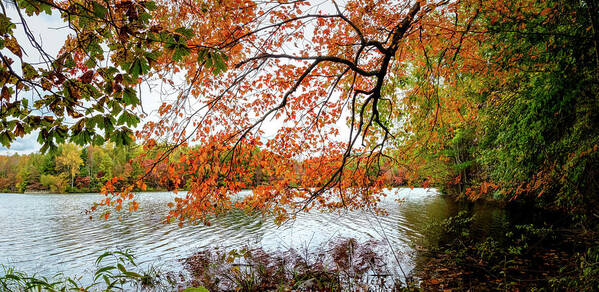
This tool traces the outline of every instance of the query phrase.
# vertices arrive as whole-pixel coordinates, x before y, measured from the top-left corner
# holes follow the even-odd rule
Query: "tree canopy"
[[[577,186],[575,191],[562,199],[580,196],[586,198],[596,184],[597,146],[597,86],[599,58],[597,47],[597,7],[593,1],[551,1],[529,0],[499,1],[371,1],[351,0],[339,2],[221,0],[217,1],[15,0],[0,17],[2,101],[0,142],[8,146],[15,137],[37,130],[44,150],[67,139],[80,145],[112,141],[121,146],[140,140],[144,150],[136,160],[145,169],[137,183],[118,187],[119,176],[107,182],[104,190],[109,196],[102,204],[120,208],[135,188],[145,189],[143,177],[156,172],[156,164],[166,162],[166,174],[176,190],[183,186],[185,176],[190,192],[174,202],[168,219],[196,222],[235,207],[273,212],[280,221],[303,209],[375,208],[383,193],[382,167],[386,164],[405,165],[410,178],[429,176],[428,182],[457,188],[471,197],[492,194],[496,196],[542,195],[555,180]],[[46,54],[23,15],[59,13],[71,32],[58,57]],[[271,178],[269,184],[252,186],[254,194],[236,202],[234,196],[254,176],[257,167]],[[145,98],[161,98],[158,113],[133,132],[144,113],[140,103]],[[40,65],[23,59],[22,41],[29,41],[42,57]],[[163,90],[152,96],[139,97],[141,84],[160,84]],[[28,39],[18,41],[14,35],[16,25],[21,25]],[[17,12],[17,20],[6,16],[12,6]],[[180,146],[194,146],[183,154],[176,151]],[[297,163],[301,163],[303,175],[297,176]],[[256,147],[262,149],[261,155],[254,155]]]

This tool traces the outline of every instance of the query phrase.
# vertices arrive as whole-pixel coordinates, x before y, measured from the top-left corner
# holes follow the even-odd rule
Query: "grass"
[[[67,277],[62,274],[58,274],[51,277],[40,276],[36,274],[30,275],[26,273],[17,271],[12,267],[1,266],[2,272],[0,275],[0,291],[117,291],[169,291],[176,290],[176,282],[170,277],[166,276],[160,271],[154,267],[143,270],[138,267],[131,252],[129,251],[108,251],[99,256],[96,261],[96,270],[93,275],[93,279],[91,283],[88,282],[84,283],[81,276],[75,277]]]

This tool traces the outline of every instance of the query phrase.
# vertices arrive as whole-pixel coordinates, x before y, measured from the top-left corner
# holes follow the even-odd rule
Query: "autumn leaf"
[[[14,36],[9,36],[11,37],[4,37],[4,46],[7,48],[14,54],[20,58],[22,58],[22,52],[21,47]]]
[[[8,87],[4,86],[3,85],[0,95],[0,99],[5,99],[3,100],[9,101],[11,95],[9,90]]]

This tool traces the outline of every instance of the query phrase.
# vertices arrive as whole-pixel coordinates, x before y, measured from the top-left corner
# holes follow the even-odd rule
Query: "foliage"
[[[371,7],[351,0],[341,7],[334,2],[327,13],[307,2],[214,1],[196,2],[163,1],[157,2],[68,0],[61,3],[14,1],[14,10],[31,15],[60,13],[71,34],[56,57],[45,52],[22,16],[13,21],[4,9],[2,65],[4,77],[2,122],[2,144],[9,145],[14,138],[38,129],[43,151],[69,139],[78,144],[100,144],[108,139],[120,146],[132,143],[132,128],[139,122],[139,100],[135,86],[152,79],[178,92],[176,98],[164,98],[157,117],[151,118],[135,136],[143,142],[146,154],[139,162],[143,170],[134,184],[128,186],[117,174],[106,171],[98,180],[107,184],[104,190],[110,196],[104,204],[122,208],[115,201],[128,199],[132,190],[145,187],[143,180],[164,162],[172,189],[182,185],[182,172],[192,174],[188,199],[176,203],[171,217],[194,222],[236,206],[273,213],[279,221],[289,217],[289,210],[356,208],[372,207],[380,200],[382,186],[380,166],[391,134],[381,115],[387,114],[382,88],[389,77],[404,75],[401,64],[418,57],[427,38],[457,55],[462,55],[461,44],[447,43],[453,37],[437,34],[438,24],[465,25],[445,15],[459,11],[459,3],[425,1],[397,3],[385,0]],[[231,195],[244,186],[257,166],[271,178],[269,187],[258,185],[254,190],[256,196],[234,204]],[[30,64],[22,54],[22,40],[13,37],[16,26],[24,27],[28,41],[43,58],[41,65]],[[347,116],[351,132],[348,137],[340,141],[335,124]],[[268,118],[282,122],[268,140],[261,126]],[[241,164],[257,146],[267,153],[251,164]],[[176,159],[178,147],[195,146],[194,154]],[[304,165],[302,181],[297,177],[296,167],[304,161],[312,162]],[[173,75],[185,72],[183,82],[177,84]],[[297,46],[296,50],[285,50],[289,46]],[[23,97],[32,94],[32,100]]]
[[[204,1],[124,1],[66,0],[62,2],[15,0],[13,18],[3,3],[0,18],[0,143],[7,146],[17,137],[38,130],[43,153],[68,140],[87,147],[80,153],[71,146],[41,155],[0,157],[0,190],[21,191],[44,187],[64,191],[66,169],[73,187],[101,190],[108,196],[92,208],[137,209],[134,192],[148,189],[189,190],[185,197],[171,202],[167,221],[210,224],[207,218],[236,208],[273,214],[279,223],[302,211],[375,208],[391,181],[437,187],[460,198],[501,200],[560,210],[569,218],[574,216],[585,231],[597,231],[596,216],[599,161],[599,10],[596,1],[519,0],[507,1],[369,1],[351,0],[326,7],[307,1],[208,0]],[[491,277],[514,275],[521,259],[535,244],[554,233],[542,226],[513,226],[513,232],[497,237],[474,238],[467,228],[471,218],[464,214],[443,223],[437,242],[457,256],[459,264],[471,263],[468,257],[479,259],[473,266]],[[45,53],[23,15],[40,15],[58,12],[69,28],[70,35],[57,56]],[[588,248],[578,253],[577,268],[567,267],[570,274],[554,283],[591,289],[595,283],[573,275],[596,275],[596,249]],[[149,118],[141,107],[140,84],[160,84],[161,105]],[[15,37],[17,27],[22,28],[43,62],[33,64],[23,51],[24,41]],[[247,187],[253,194],[240,200],[234,194]],[[247,274],[251,281],[239,285],[245,287],[256,284],[254,274]],[[134,136],[133,130],[143,118],[147,118]],[[549,250],[538,257],[550,258]],[[343,123],[349,131],[338,130]],[[111,210],[103,209],[106,219]]]
[[[81,145],[113,141],[118,149],[133,142],[133,129],[144,115],[138,95],[139,84],[160,84],[161,105],[134,135],[142,147],[135,158],[124,152],[110,158],[102,151],[87,151],[87,167],[81,168],[93,189],[100,185],[108,197],[97,205],[122,209],[123,203],[137,209],[132,191],[161,186],[169,190],[190,189],[186,197],[172,203],[167,220],[196,223],[234,208],[273,213],[279,223],[299,212],[314,209],[377,208],[389,169],[402,173],[402,182],[437,186],[463,197],[526,200],[570,211],[583,220],[595,214],[599,138],[597,86],[598,77],[597,8],[594,1],[382,1],[368,4],[355,0],[325,8],[306,1],[272,2],[226,0],[153,2],[77,0],[33,3],[15,0],[13,10],[30,15],[59,13],[70,29],[70,35],[56,58],[45,53],[34,36],[27,39],[43,58],[42,65],[33,65],[23,57],[22,42],[13,35],[18,25],[31,37],[26,18],[11,19],[5,11],[0,23],[2,38],[2,124],[0,139],[6,146],[16,137],[37,129],[45,150],[68,139]],[[237,201],[234,194],[244,188],[252,187],[254,195]],[[47,157],[42,173],[48,175],[57,158]],[[124,164],[115,161],[134,159],[134,163]],[[339,132],[341,123],[350,131]],[[71,173],[71,186],[78,179]]]
[[[20,192],[49,190],[53,192],[64,192],[99,191],[103,185],[114,173],[130,180],[137,174],[142,171],[128,160],[140,149],[136,146],[126,147],[125,146],[117,147],[107,144],[101,147],[97,146],[91,146],[81,149],[73,144],[65,144],[59,146],[56,150],[43,154],[35,153],[26,155],[0,156],[0,172],[5,172],[6,180],[0,180],[0,190],[7,192]],[[166,189],[160,185],[155,185],[159,189]],[[124,152],[128,154],[123,156]]]
[[[135,263],[134,258],[130,251],[116,251],[112,252],[108,251],[99,256],[96,260],[96,271],[93,273],[91,281],[86,281],[84,285],[81,277],[65,277],[59,274],[51,278],[35,275],[28,275],[25,273],[16,271],[12,268],[3,266],[3,271],[0,275],[0,288],[7,291],[107,291],[121,291],[133,289],[138,291],[144,289],[151,289],[155,291],[161,290],[172,289],[174,284],[172,281],[165,281],[160,279],[160,275],[153,267],[143,272]]]
[[[486,121],[484,138],[481,148],[481,162],[489,171],[489,177],[501,185],[500,193],[505,196],[515,198],[521,195],[541,196],[540,201],[546,204],[559,206],[584,215],[596,201],[596,171],[599,161],[597,154],[599,143],[597,130],[599,102],[597,95],[598,78],[597,69],[597,48],[592,31],[597,19],[596,6],[577,1],[558,1],[554,3],[546,3],[553,11],[541,19],[532,18],[523,24],[511,21],[497,22],[490,27],[506,33],[499,33],[489,52],[494,57],[500,59],[507,74],[502,76],[502,81],[489,89],[495,93],[486,92],[482,95],[488,105],[483,117]],[[535,53],[520,56],[514,53],[512,59],[506,60],[503,53],[510,43],[510,51]],[[518,26],[526,26],[525,32],[533,31],[537,34],[516,34],[508,32]],[[538,36],[544,33],[548,34],[547,39]],[[500,39],[509,41],[500,43]]]
[[[338,238],[329,242],[327,247],[313,253],[292,249],[282,252],[268,252],[259,248],[227,249],[205,249],[181,261],[188,273],[175,275],[174,273],[161,271],[153,267],[142,269],[136,263],[131,251],[107,251],[96,258],[96,270],[92,274],[72,277],[67,277],[60,274],[48,278],[37,274],[31,275],[3,266],[0,275],[0,289],[8,291],[172,291],[202,292],[207,291],[256,291],[317,290],[334,291],[364,289],[377,289],[383,291],[410,291],[404,285],[381,247],[381,243],[373,241],[360,242],[352,238]]]
[[[7,157],[9,156],[0,156],[0,189],[4,192],[12,192],[16,191],[18,182],[17,180],[18,170],[19,166],[24,164],[20,156]],[[22,179],[24,175],[22,172],[20,178]]]
[[[423,289],[438,289],[442,284],[446,288],[467,289],[471,288],[486,289],[503,289],[512,290],[524,288],[531,290],[539,289],[562,290],[595,290],[597,284],[594,277],[586,277],[597,273],[595,252],[599,244],[596,233],[573,229],[568,223],[564,224],[556,217],[547,219],[547,213],[543,214],[542,210],[528,209],[528,213],[535,213],[542,216],[541,222],[531,223],[517,223],[517,220],[504,218],[503,226],[494,226],[494,232],[490,230],[477,230],[476,225],[481,219],[466,211],[462,211],[455,215],[439,222],[432,222],[427,229],[422,243],[421,255],[426,258],[426,264],[415,269],[416,276],[423,277]],[[524,218],[528,222],[532,221],[531,216],[525,216],[515,215]]]
[[[588,248],[586,251],[577,253],[574,258],[574,263],[569,266],[565,266],[560,269],[562,276],[551,279],[550,282],[553,287],[570,287],[575,290],[582,291],[589,291],[599,289],[599,245]]]
[[[380,243],[369,241],[361,243],[352,238],[338,238],[329,242],[316,252],[312,252],[290,249],[283,252],[269,252],[259,248],[225,249],[208,249],[198,252],[184,260],[184,266],[191,273],[191,278],[188,282],[192,285],[201,285],[213,291],[233,290],[246,291],[282,291],[293,290],[324,291],[351,291],[363,289],[377,289],[383,291],[399,291],[403,284],[399,276],[380,247]]]
[[[50,190],[50,192],[59,193],[64,193],[66,189],[68,184],[66,175],[64,174],[52,175],[50,174],[40,175],[40,184],[44,186]]]
[[[36,153],[25,155],[0,156],[0,192],[15,192],[48,191],[51,185],[58,181],[61,188],[53,187],[54,191],[81,192],[99,192],[103,186],[115,176],[120,178],[117,185],[135,185],[143,172],[143,166],[151,165],[155,162],[149,159],[139,162],[139,156],[143,150],[139,145],[117,146],[110,144],[102,146],[89,146],[81,149],[73,144],[62,144],[55,150],[44,154]],[[142,177],[141,181],[146,190],[190,190],[194,185],[194,179],[198,174],[190,171],[184,163],[176,166],[173,171],[185,170],[175,178],[171,177],[168,173],[170,171],[165,160],[156,164],[151,172]],[[251,150],[247,157],[237,160],[238,165],[248,168],[251,172],[244,176],[242,188],[256,187],[260,185],[266,186],[277,179],[267,168],[252,160],[266,153],[257,148]],[[310,162],[294,162],[295,180],[288,183],[297,185],[308,181],[306,170],[311,171]],[[404,179],[403,174],[391,165],[386,165],[381,168],[381,172],[390,173],[384,181],[385,185],[397,185],[402,183]],[[198,151],[198,147],[180,147],[177,153],[170,160],[176,161],[186,157],[194,157]],[[214,184],[222,186],[227,184],[222,180],[217,180]],[[65,179],[69,180],[68,187],[62,186]],[[154,154],[150,151],[145,153],[146,157]],[[133,190],[141,191],[141,186]],[[311,175],[318,175],[313,171]],[[40,179],[44,175],[44,182]],[[230,161],[225,161],[224,166]]]
[[[68,140],[81,145],[90,144],[99,145],[107,141],[122,145],[129,145],[133,140],[133,127],[140,123],[139,114],[136,110],[140,103],[136,87],[141,81],[140,77],[150,73],[162,63],[181,60],[193,50],[187,43],[194,35],[194,31],[181,27],[162,26],[153,18],[158,12],[157,2],[75,0],[57,1],[38,1],[16,0],[7,5],[3,4],[0,18],[1,56],[0,77],[2,81],[2,109],[0,117],[3,126],[0,132],[0,143],[8,147],[13,140],[35,130],[39,130],[38,141],[42,146],[42,153]],[[28,17],[46,15],[57,13],[68,26],[68,37],[57,56],[45,50],[32,27],[28,25]],[[20,25],[27,38],[18,38],[15,32]],[[39,54],[40,60],[28,60],[31,53]],[[197,62],[219,59],[198,56]],[[222,71],[221,63],[206,65]],[[31,45],[33,52],[24,52],[24,45]]]
[[[410,73],[390,80],[386,96],[399,106],[393,107],[389,123],[396,125],[396,134],[400,137],[394,157],[402,164],[409,165],[410,170],[425,177],[448,193],[474,200],[479,199],[519,200],[554,208],[560,208],[578,217],[582,221],[596,213],[593,207],[598,199],[596,195],[599,140],[598,124],[599,100],[596,93],[599,82],[596,25],[599,21],[596,4],[592,1],[490,1],[461,7],[462,19],[472,31],[482,32],[477,36],[463,35],[464,41],[475,41],[470,57],[448,53],[443,46],[427,46],[420,58],[403,65]],[[484,70],[473,63],[473,58],[487,61]]]
[[[63,144],[60,148],[60,155],[56,159],[56,167],[60,170],[64,170],[69,175],[71,183],[71,189],[73,186],[75,177],[78,173],[83,161],[80,156],[80,152],[77,146],[73,144]]]

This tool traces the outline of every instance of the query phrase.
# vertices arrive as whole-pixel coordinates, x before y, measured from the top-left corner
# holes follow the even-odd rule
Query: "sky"
[[[0,155],[24,154],[27,154],[39,151],[41,146],[37,141],[37,132],[28,134],[22,138],[18,138],[11,144],[10,149],[0,145]]]

